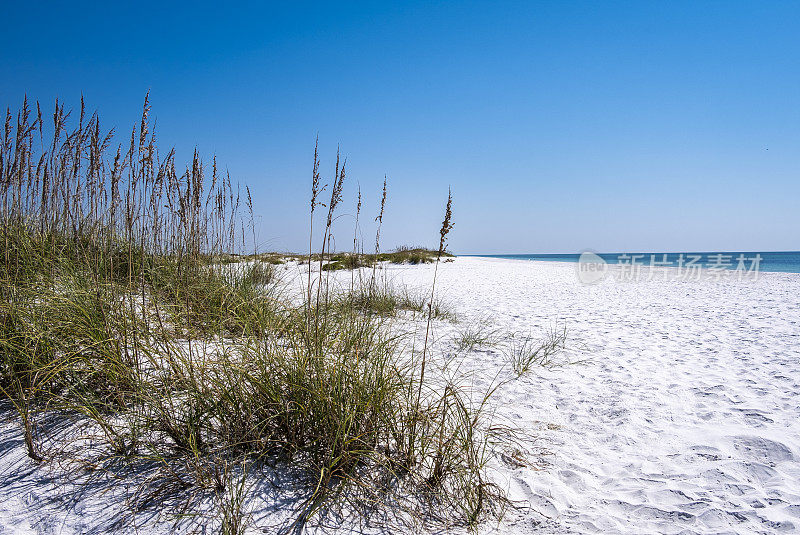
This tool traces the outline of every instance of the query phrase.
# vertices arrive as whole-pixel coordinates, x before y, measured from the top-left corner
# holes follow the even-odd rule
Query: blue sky
[[[117,3],[34,5],[4,1],[4,30],[0,35],[0,105],[17,107],[25,93],[50,107],[56,95],[77,108],[81,92],[107,125],[127,131],[136,120],[145,92],[150,89],[160,144],[176,146],[180,158],[189,159],[195,146],[253,188],[261,248],[301,250],[307,241],[307,207],[314,139],[319,134],[324,176],[331,177],[337,143],[348,160],[345,209],[336,229],[340,244],[352,243],[354,197],[359,183],[370,219],[375,216],[383,175],[389,176],[389,200],[383,233],[385,247],[403,244],[435,244],[449,185],[453,188],[455,225],[450,248],[459,253],[575,252],[587,248],[603,251],[799,250],[800,241],[800,2],[626,2],[288,3],[229,6],[220,3],[110,5]],[[365,241],[372,242],[373,227],[364,223]]]

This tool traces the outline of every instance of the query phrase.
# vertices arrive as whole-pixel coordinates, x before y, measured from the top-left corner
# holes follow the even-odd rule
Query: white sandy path
[[[539,431],[552,454],[544,472],[521,468],[509,472],[511,497],[529,501],[534,509],[552,518],[537,527],[533,521],[515,523],[516,530],[600,533],[766,533],[800,532],[800,274],[762,273],[757,280],[687,281],[658,280],[623,283],[611,278],[594,287],[578,283],[574,264],[463,257],[439,267],[441,294],[464,319],[488,317],[495,328],[535,333],[556,323],[567,326],[573,345],[581,343],[589,363],[558,368],[520,379],[501,390],[498,405],[520,428],[539,429],[541,421],[556,423],[559,429]],[[394,280],[418,287],[428,286],[433,269],[425,268],[388,268]],[[488,372],[502,363],[499,351],[474,352]]]

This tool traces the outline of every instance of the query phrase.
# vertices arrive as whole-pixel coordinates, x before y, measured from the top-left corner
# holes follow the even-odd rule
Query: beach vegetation
[[[485,473],[494,438],[485,411],[491,391],[479,394],[433,372],[429,339],[434,320],[452,316],[435,298],[436,275],[452,225],[452,196],[448,196],[437,252],[411,249],[380,253],[380,232],[387,192],[384,184],[373,257],[332,252],[332,228],[346,183],[345,162],[338,156],[330,180],[323,180],[315,147],[310,210],[308,255],[259,254],[245,247],[254,216],[252,201],[213,160],[207,165],[196,151],[186,166],[179,167],[174,150],[158,151],[147,99],[127,142],[115,144],[114,130],[103,130],[98,114],[88,112],[83,102],[74,115],[58,101],[49,119],[26,99],[17,114],[7,111],[0,149],[0,241],[0,392],[16,413],[31,462],[45,463],[56,458],[55,444],[87,472],[104,472],[136,489],[128,503],[133,520],[140,511],[176,504],[175,518],[187,518],[205,496],[215,499],[220,509],[213,519],[224,533],[241,533],[250,519],[244,507],[250,483],[262,467],[283,467],[300,481],[302,498],[296,505],[296,528],[316,520],[325,510],[347,506],[364,515],[390,507],[405,522],[472,525],[498,510],[503,495]],[[435,263],[434,284],[423,297],[382,283],[376,273],[376,262]],[[423,349],[404,353],[403,333],[393,329],[389,319],[404,310],[422,315],[426,323]],[[275,265],[302,260],[308,267],[301,299],[287,296]],[[331,284],[330,264],[364,268],[364,278],[341,290]],[[82,431],[66,442],[54,443],[53,417],[82,421]],[[315,233],[320,233],[320,250],[311,249]]]
[[[489,318],[473,318],[458,324],[453,335],[453,343],[459,352],[468,352],[480,349],[487,349],[495,347],[502,343],[506,338],[505,334],[500,330],[492,327],[492,324]]]
[[[513,371],[519,377],[538,367],[552,367],[555,363],[554,357],[565,348],[567,333],[566,328],[553,327],[547,331],[543,339],[538,339],[528,334],[517,334],[509,337],[505,353]]]

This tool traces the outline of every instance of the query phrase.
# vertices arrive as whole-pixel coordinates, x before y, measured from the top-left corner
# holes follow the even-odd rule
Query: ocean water
[[[800,251],[789,251],[785,252],[698,252],[676,253],[596,253],[609,264],[632,263],[644,266],[652,265],[673,267],[686,266],[689,262],[702,267],[714,267],[734,270],[739,269],[747,270],[753,268],[761,272],[773,272],[800,273]],[[473,256],[544,261],[577,262],[581,254],[510,254],[508,255],[469,255]]]

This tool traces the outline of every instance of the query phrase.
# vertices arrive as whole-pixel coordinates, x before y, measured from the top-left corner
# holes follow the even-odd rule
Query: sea
[[[748,270],[754,269],[761,272],[771,272],[800,273],[800,251],[765,251],[760,252],[719,252],[651,253],[594,253],[610,264],[628,263],[649,266],[675,267],[693,265],[706,268],[715,267],[719,269]],[[543,261],[578,262],[582,254],[507,254],[485,255],[468,255],[477,256],[499,258]]]

